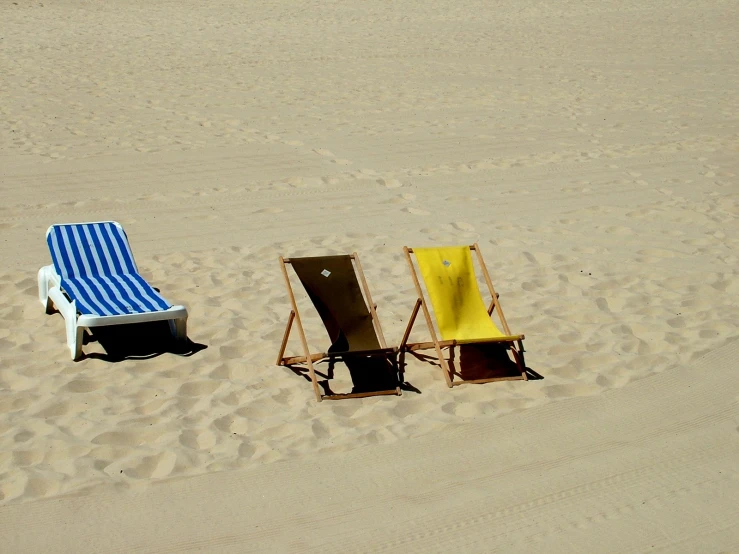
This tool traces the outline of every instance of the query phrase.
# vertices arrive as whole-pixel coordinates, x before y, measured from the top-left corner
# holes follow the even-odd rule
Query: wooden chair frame
[[[310,353],[310,351],[287,270],[287,264],[291,263],[290,258],[279,258],[281,268],[286,285],[291,304],[291,309],[279,352],[276,365],[283,366],[305,363],[308,367],[308,371],[316,399],[319,403],[326,398],[330,400],[388,395],[402,395],[399,383],[396,389],[357,393],[322,395],[315,373],[314,362],[326,359],[333,361],[351,356],[375,356],[387,358],[397,370],[397,348],[387,346],[376,311],[377,305],[373,303],[369,289],[361,265],[358,255],[355,251],[350,255],[360,282],[365,301],[369,310],[381,349],[363,351]],[[297,326],[299,336],[305,355],[288,357],[284,356],[293,323]]]
[[[418,296],[409,321],[399,347],[401,368],[403,367],[405,352],[410,352],[435,348],[448,387],[452,387],[467,383],[484,383],[497,381],[520,380],[528,380],[523,355],[524,351],[523,344],[524,335],[512,335],[500,304],[499,297],[494,288],[478,244],[469,245],[470,250],[475,252],[492,299],[487,311],[490,316],[496,310],[501,322],[504,332],[515,340],[485,339],[467,341],[447,340],[439,340],[411,255],[413,248],[404,247],[404,251],[411,273]],[[493,343],[496,342],[506,343],[513,356],[521,375],[469,380],[453,380],[454,375],[442,353],[443,348],[453,348],[458,345],[467,344]],[[431,342],[423,342],[409,343],[408,340],[420,308],[422,308],[432,340]]]

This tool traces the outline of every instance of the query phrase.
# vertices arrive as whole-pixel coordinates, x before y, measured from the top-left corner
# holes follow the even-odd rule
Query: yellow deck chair
[[[469,246],[430,248],[403,248],[418,295],[413,311],[400,345],[401,363],[405,352],[435,348],[448,387],[465,383],[481,383],[505,380],[528,380],[523,357],[523,334],[515,335],[511,333],[478,245]],[[476,343],[503,343],[512,356],[520,375],[465,380],[460,375],[453,373],[442,352],[443,348]],[[422,307],[432,342],[407,343],[418,313]],[[490,305],[486,309],[475,275],[471,251],[475,251],[492,299]],[[434,311],[441,341],[437,334],[411,255],[414,255]],[[503,331],[499,330],[492,319],[493,311],[497,312]]]

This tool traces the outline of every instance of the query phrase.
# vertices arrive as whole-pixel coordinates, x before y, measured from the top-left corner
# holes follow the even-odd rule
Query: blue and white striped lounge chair
[[[187,309],[183,306],[172,306],[139,275],[126,235],[120,224],[111,221],[104,222],[52,225],[46,234],[53,264],[41,268],[38,275],[40,300],[50,314],[55,306],[65,319],[68,346],[75,361],[82,356],[83,328],[164,320],[169,320],[171,332],[179,340],[186,340]]]

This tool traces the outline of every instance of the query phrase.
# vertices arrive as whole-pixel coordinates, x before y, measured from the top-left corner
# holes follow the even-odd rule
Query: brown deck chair
[[[277,365],[286,366],[297,364],[307,364],[309,374],[317,400],[366,397],[380,395],[400,395],[397,368],[397,348],[387,347],[377,314],[357,254],[347,255],[279,259],[292,307],[277,360]],[[287,264],[291,264],[323,322],[332,343],[330,348],[325,352],[311,354],[299,313],[287,270]],[[313,363],[325,359],[332,363],[339,359],[345,362],[350,371],[355,386],[352,394],[321,394]],[[305,356],[284,357],[293,322],[296,323]]]
[[[415,249],[416,260],[434,309],[441,339],[439,340],[411,255],[415,250],[404,246],[404,251],[418,295],[412,314],[399,347],[402,367],[406,351],[413,351],[435,348],[447,385],[451,387],[465,383],[482,383],[505,380],[528,380],[523,357],[523,334],[513,335],[509,328],[478,245],[460,247]],[[452,371],[442,352],[442,348],[449,348],[452,356],[454,347],[460,345],[482,345],[493,342],[511,353],[517,374],[476,379],[466,379]],[[432,342],[407,343],[418,312],[422,307]],[[486,310],[475,275],[471,251],[475,252],[492,299]],[[503,332],[498,329],[492,319],[493,311],[497,312]],[[511,361],[503,350],[503,356],[509,365]]]

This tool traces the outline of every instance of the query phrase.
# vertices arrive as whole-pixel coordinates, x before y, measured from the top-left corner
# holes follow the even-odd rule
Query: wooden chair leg
[[[451,369],[447,361],[443,355],[441,348],[440,348],[437,343],[436,348],[437,354],[439,358],[440,364],[444,372],[445,379],[447,384],[448,388],[452,388],[453,386],[452,374]]]
[[[407,342],[419,311],[422,306],[433,339],[433,343],[441,366],[444,372],[446,382],[448,387],[452,388],[452,376],[450,368],[436,339],[435,334],[430,322],[430,315],[428,311],[419,297],[416,302],[399,347],[400,365],[404,370],[405,362],[405,355]]]
[[[452,379],[452,374],[449,366],[444,356],[435,331],[433,325],[430,313],[425,303],[426,302],[421,302],[421,307],[423,308],[424,314],[431,337],[441,366],[444,373],[445,380],[449,388],[453,388]]]
[[[525,369],[525,359],[524,354],[525,350],[521,339],[517,341],[518,347],[518,352],[520,355],[522,364]]]
[[[491,310],[489,308],[489,315],[492,315],[492,310],[496,308],[505,334],[512,335],[501,306],[498,300],[499,296],[494,289],[491,279],[480,250],[479,245],[476,243],[470,248],[475,251],[477,256],[480,267],[492,298]]]
[[[284,258],[280,256],[279,260],[281,269],[286,285],[292,308],[290,322],[291,325],[294,318],[296,324],[303,349],[306,357],[306,361],[308,366],[310,378],[313,386],[314,393],[318,402],[322,402],[322,397],[315,373],[307,340],[298,311],[296,299],[295,299],[287,272]]]
[[[448,387],[452,388],[452,382],[448,364],[444,358],[436,334],[431,316],[428,308],[426,304],[423,300],[423,291],[417,276],[413,262],[410,255],[410,249],[404,246],[404,252],[418,296],[417,305],[413,312],[417,313],[419,303],[423,311],[427,326],[436,350],[441,366],[444,371],[444,376]],[[408,335],[411,332],[407,330]]]
[[[291,309],[288,320],[282,341],[277,360],[276,365],[283,365],[284,355],[289,337],[291,329],[295,316],[295,312]]]
[[[417,299],[415,304],[410,318],[405,331],[401,342],[399,348],[399,352],[404,352],[405,345],[406,345],[411,332],[413,326],[422,303],[421,298]]]
[[[308,366],[309,374],[312,384],[314,392],[317,402],[322,402],[322,396],[320,391],[320,387],[317,380],[312,360],[310,358],[310,354],[307,354],[308,358],[307,362]]]
[[[395,374],[396,382],[395,392],[398,397],[402,395],[401,387],[399,386],[403,383],[401,366],[399,365],[399,361],[400,353],[396,351],[396,352],[391,355],[387,358],[391,365]]]
[[[523,350],[521,345],[519,350],[511,343],[510,349],[514,358],[514,360],[518,368],[521,373],[523,380],[528,381],[528,375],[526,372],[523,355]],[[521,343],[519,340],[519,346]]]
[[[492,316],[492,313],[495,308],[497,300],[500,296],[499,293],[496,293],[496,296],[494,300],[491,300],[491,303],[490,303],[487,311],[489,316]]]

